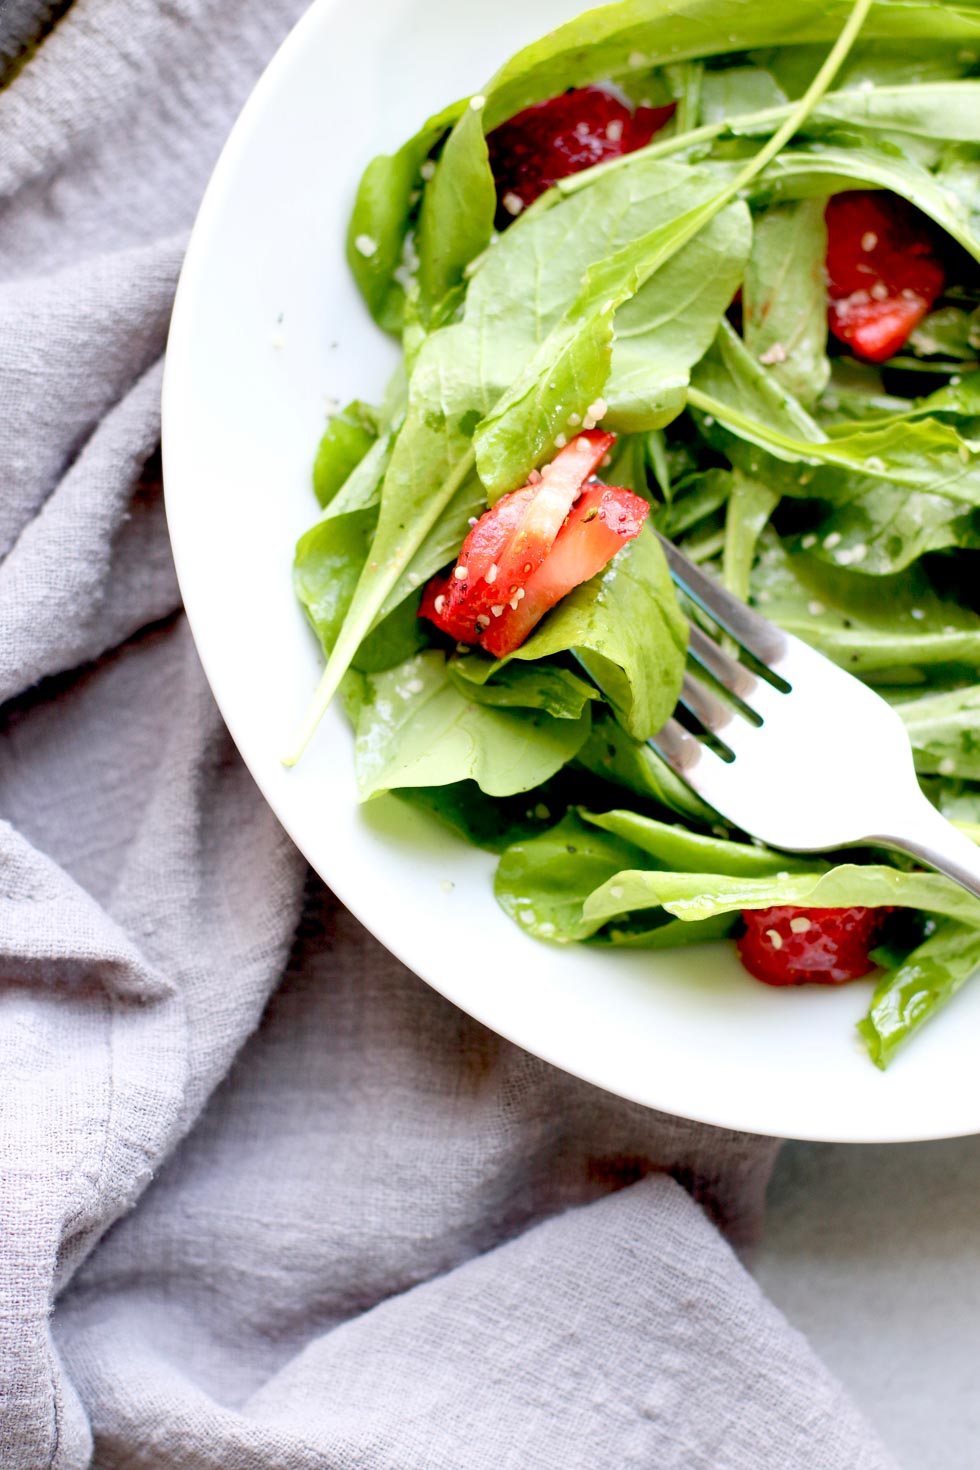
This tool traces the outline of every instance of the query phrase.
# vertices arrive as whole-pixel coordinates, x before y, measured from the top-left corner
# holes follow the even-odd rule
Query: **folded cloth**
[[[756,1287],[735,1253],[755,1236],[775,1145],[659,1116],[580,1084],[496,1038],[429,991],[371,940],[311,877],[254,788],[219,721],[181,615],[163,519],[158,456],[160,355],[183,242],[210,167],[237,110],[303,0],[6,0],[0,7],[0,58],[13,58],[0,99],[0,1070],[0,1463],[6,1469],[335,1470],[624,1470],[880,1470],[891,1462],[840,1389]]]

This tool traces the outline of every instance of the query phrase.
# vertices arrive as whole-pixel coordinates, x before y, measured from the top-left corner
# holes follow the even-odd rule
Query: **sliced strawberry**
[[[548,555],[509,601],[498,607],[480,642],[494,657],[502,657],[518,648],[545,614],[573,588],[597,575],[626,543],[638,535],[649,512],[648,503],[627,489],[596,484],[588,486],[563,524]]]
[[[832,196],[825,211],[828,230],[827,266],[830,331],[861,357],[877,362],[885,361],[901,349],[913,329],[922,320],[944,288],[944,270],[936,254],[933,232],[926,217],[903,199],[889,192],[856,190]]]
[[[659,108],[641,107],[633,112],[616,97],[601,88],[593,86],[572,90],[526,109],[487,135],[490,164],[498,188],[498,226],[504,224],[560,179],[645,146],[674,113],[675,103]]]
[[[505,496],[481,517],[465,540],[455,566],[449,576],[429,585],[419,612],[461,641],[475,641],[496,614],[492,610],[506,604],[545,559],[582,487],[615,442],[615,436],[598,430],[583,430],[527,485]]]
[[[859,907],[836,909],[811,909],[792,907],[773,907],[762,910],[745,910],[742,915],[746,930],[737,942],[742,963],[754,977],[770,985],[779,986],[807,983],[839,984],[865,976],[874,966],[869,954],[891,909]]]

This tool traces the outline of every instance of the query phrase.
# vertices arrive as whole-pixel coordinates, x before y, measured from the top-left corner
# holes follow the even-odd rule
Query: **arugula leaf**
[[[972,256],[980,261],[980,229],[972,219],[960,191],[969,185],[951,172],[943,181],[908,158],[868,144],[863,147],[848,148],[825,146],[819,150],[788,149],[770,164],[761,178],[756,179],[752,192],[754,200],[784,200],[826,195],[851,188],[872,185],[891,190],[907,199],[931,218]]]
[[[907,346],[917,354],[924,357],[941,356],[967,361],[975,359],[980,348],[980,309],[970,313],[955,306],[944,306],[928,314],[911,333]]]
[[[382,617],[390,613],[415,592],[438,570],[454,560],[471,526],[473,518],[483,513],[486,508],[485,492],[477,476],[471,473],[453,494],[443,512],[408,559],[404,569],[388,592],[378,616]]]
[[[708,125],[715,124],[726,126],[741,115],[778,110],[784,115],[789,111],[789,103],[787,95],[767,68],[753,65],[735,65],[706,71],[702,83],[701,122]],[[822,58],[815,58],[811,63],[806,80],[812,76]]]
[[[660,907],[681,920],[701,920],[725,913],[779,906],[818,908],[895,906],[919,909],[980,925],[980,901],[947,879],[933,873],[905,872],[886,866],[846,864],[819,874],[793,874],[787,870],[771,877],[737,877],[708,873],[622,871],[585,900],[583,912],[586,923],[604,923],[622,914],[650,907]]]
[[[661,428],[684,407],[689,370],[710,346],[716,329],[741,280],[751,240],[751,219],[742,205],[733,205],[716,217],[678,255],[661,268],[653,279],[616,312],[612,368],[603,393],[609,409],[602,423],[614,431],[630,434]]]
[[[592,774],[623,788],[647,802],[709,827],[717,821],[717,816],[676,776],[647,743],[632,739],[610,712],[599,706],[593,711],[593,728],[589,738],[577,754],[577,764]]]
[[[746,347],[760,361],[770,365],[771,376],[803,405],[811,408],[829,378],[829,363],[826,356],[827,314],[825,267],[827,240],[823,200],[805,200],[768,209],[755,222],[754,238],[743,287],[743,328]]]
[[[694,372],[688,402],[703,414],[702,431],[740,466],[787,494],[826,502],[833,508],[815,530],[815,554],[844,565],[859,563],[863,572],[876,576],[898,571],[929,551],[980,544],[980,463],[977,443],[964,437],[954,424],[913,414],[838,426],[830,439],[791,397],[760,377],[761,370],[725,324],[714,345]],[[807,465],[805,472],[790,476],[781,465]],[[766,451],[762,457],[747,446]]]
[[[677,485],[671,502],[654,513],[654,524],[668,539],[678,540],[694,527],[713,516],[730,498],[734,485],[734,473],[717,467],[706,471],[688,476]]]
[[[344,408],[331,416],[320,442],[313,469],[313,487],[321,508],[327,506],[360,463],[377,439],[379,431],[377,411],[355,399]]]
[[[412,194],[422,186],[421,169],[429,154],[467,106],[465,100],[446,107],[432,118],[393,155],[379,155],[367,167],[358,188],[347,237],[347,260],[358,287],[375,320],[388,331],[400,331],[405,290],[394,278],[400,265],[412,210]]]
[[[505,663],[487,680],[469,678],[469,670],[478,666],[478,660],[468,656],[451,660],[447,666],[450,678],[466,697],[479,703],[499,708],[540,708],[555,718],[578,719],[591,701],[601,698],[598,689],[575,674],[559,666],[542,662],[523,664],[516,662]]]
[[[515,652],[500,660],[465,658],[465,677],[471,680],[490,679],[514,660],[536,662],[572,650],[610,701],[628,732],[643,741],[662,726],[675,707],[683,674],[688,627],[680,611],[663,554],[654,536],[645,530],[616,555],[603,573],[571,590]]]
[[[352,668],[363,673],[379,673],[401,664],[434,642],[434,629],[417,615],[420,599],[418,595],[407,598],[377,623],[360,645],[352,662]]]
[[[583,279],[581,292],[557,328],[554,342],[546,343],[497,408],[488,425],[480,425],[475,439],[478,468],[486,484],[488,474],[496,476],[491,487],[500,492],[519,482],[510,478],[515,466],[508,464],[498,473],[496,459],[507,452],[509,435],[519,434],[538,451],[560,431],[563,413],[580,411],[584,405],[577,371],[556,375],[561,381],[557,400],[553,396],[556,386],[549,376],[548,358],[574,363],[579,370],[586,363],[589,339],[602,335],[617,308],[636,295],[637,291],[744,191],[778,153],[827,90],[867,16],[872,0],[855,0],[831,50],[804,95],[766,143],[712,198],[680,215],[591,267]]]
[[[416,239],[421,316],[426,324],[446,319],[445,303],[462,284],[466,266],[487,247],[493,229],[496,195],[483,128],[482,107],[467,106],[447,139],[432,178],[425,190]]]
[[[535,938],[560,944],[587,941],[617,946],[651,949],[716,940],[727,935],[733,922],[726,917],[689,925],[657,915],[640,922],[628,921],[605,930],[583,919],[582,906],[587,895],[619,870],[624,862],[642,860],[643,854],[628,842],[586,825],[578,815],[571,812],[547,833],[515,842],[502,853],[495,880],[495,896],[506,913]]]
[[[973,686],[933,695],[896,705],[912,744],[917,770],[921,773],[980,780],[980,686]]]
[[[301,537],[297,545],[293,573],[294,589],[326,654],[331,651],[348,610],[374,534],[376,511],[370,507],[322,519]]]
[[[920,684],[940,669],[980,669],[980,616],[948,595],[940,595],[920,566],[895,575],[873,578],[832,565],[797,549],[790,555],[774,534],[768,533],[752,576],[753,599],[767,617],[801,638],[845,668],[873,682]]]
[[[891,973],[884,976],[875,990],[867,1017],[857,1025],[875,1065],[884,1070],[902,1046],[958,992],[980,965],[980,932],[977,928],[947,920]]]
[[[568,813],[559,824],[544,834],[513,844],[503,852],[495,877],[494,890],[498,902],[507,914],[536,938],[562,943],[588,938],[600,925],[583,922],[582,907],[586,896],[626,865],[642,860],[642,853],[627,842],[588,827],[575,813]]]
[[[397,798],[435,818],[458,837],[484,850],[499,854],[512,844],[538,835],[554,822],[549,802],[553,800],[550,783],[510,797],[488,797],[471,779],[436,787],[401,787],[394,793]]]
[[[877,10],[872,12],[863,35],[857,41],[840,73],[840,88],[861,98],[871,90],[901,85],[920,86],[968,76],[976,62],[969,50],[949,45],[949,38],[942,38],[942,27],[948,18],[940,7],[934,10],[937,27],[934,37],[923,31],[915,35],[914,61],[910,61],[910,49],[906,40],[884,37],[876,31]],[[779,84],[789,96],[798,95],[804,88],[820,58],[820,48],[811,44],[781,46],[758,53],[754,59],[772,72]],[[916,80],[910,82],[910,69]]]
[[[484,344],[503,332],[511,349],[492,377],[498,400],[475,434],[478,469],[492,499],[524,482],[528,473],[603,395],[608,426],[627,432],[665,424],[682,409],[688,369],[705,350],[739,280],[748,245],[748,220],[744,205],[735,205],[646,283],[643,274],[668,246],[676,225],[708,203],[717,192],[716,179],[707,171],[652,160],[625,179],[599,180],[588,198],[572,199],[502,236],[472,279],[465,319]]]
[[[839,504],[820,524],[815,555],[844,564],[859,561],[862,572],[873,577],[897,573],[927,553],[954,548],[980,548],[980,518],[976,509],[965,509],[961,503],[947,496],[906,490],[898,493],[895,488],[854,476],[846,478],[835,491]]]
[[[857,88],[827,96],[817,108],[811,122],[847,124],[861,129],[942,141],[980,142],[980,81],[968,79]]]
[[[731,492],[726,516],[722,571],[724,585],[739,598],[746,601],[749,595],[751,574],[759,538],[770,516],[780,500],[780,491],[760,482],[746,477],[736,470],[731,477]]]
[[[675,100],[676,110],[673,122],[676,132],[682,133],[697,126],[702,108],[702,89],[705,72],[704,65],[700,61],[690,60],[664,68],[663,76],[670,90],[671,100]],[[651,101],[645,94],[655,90],[650,84],[658,79],[654,75],[640,83],[643,89],[636,100]]]
[[[477,427],[474,437],[477,470],[492,502],[526,482],[527,472],[543,460],[555,447],[570,421],[590,421],[589,408],[599,402],[612,361],[613,320],[617,299],[594,305],[555,327],[509,390]]]
[[[815,420],[785,386],[779,383],[768,369],[758,361],[727,320],[721,320],[713,343],[692,373],[689,401],[700,409],[702,399],[712,400],[703,410],[713,421],[721,416],[715,411],[719,405],[726,415],[722,421],[729,432],[772,453],[784,440],[792,445],[818,443],[826,437]],[[785,451],[789,458],[799,459],[798,451]],[[728,440],[722,439],[721,444],[728,450]]]
[[[933,418],[874,421],[839,432],[830,440],[786,393],[774,409],[772,385],[764,388],[754,364],[727,325],[720,329],[713,348],[694,371],[689,397],[690,404],[719,423],[730,433],[784,462],[831,467],[969,505],[980,505],[980,445],[963,438],[954,425]],[[806,495],[849,503],[854,497],[853,488],[836,478],[813,479]],[[778,419],[803,425],[810,437],[799,437],[779,426]]]
[[[580,812],[583,820],[621,838],[655,859],[658,866],[680,872],[708,872],[740,877],[766,877],[785,872],[824,872],[828,865],[820,860],[794,858],[750,842],[736,842],[710,835],[692,832],[688,828],[666,823],[625,810],[615,810],[603,813]]]
[[[443,653],[430,649],[392,670],[363,677],[363,698],[356,726],[355,762],[360,799],[365,800],[397,787],[439,786],[472,778],[487,795],[504,796],[540,785],[573,758],[588,736],[591,716],[587,707],[578,719],[555,719],[541,711],[504,711],[477,704],[463,696],[448,677]]]
[[[688,60],[775,45],[799,46],[836,39],[853,10],[846,0],[796,0],[792,7],[775,7],[762,0],[673,0],[668,9],[658,0],[624,0],[584,13],[516,54],[497,74],[487,95],[492,104],[492,125],[536,101],[557,94],[571,82],[578,86],[638,70],[640,65],[651,69]],[[908,0],[908,4],[875,4],[864,26],[867,38],[938,41],[977,40],[980,29],[976,15],[968,6],[936,6],[920,0]]]

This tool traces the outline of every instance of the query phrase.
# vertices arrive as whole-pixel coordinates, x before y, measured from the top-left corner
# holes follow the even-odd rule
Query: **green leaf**
[[[432,643],[434,631],[428,622],[418,617],[420,595],[406,598],[375,625],[360,645],[352,662],[352,668],[367,673],[377,673],[401,664]]]
[[[910,138],[973,143],[980,142],[980,81],[969,79],[862,88],[827,95],[816,110],[812,121],[830,124],[842,124],[875,133],[897,134]]]
[[[488,93],[492,106],[491,126],[531,103],[557,94],[570,84],[583,85],[644,68],[651,69],[688,60],[775,45],[801,46],[835,39],[853,11],[847,0],[795,0],[792,6],[777,7],[764,0],[673,0],[668,9],[660,0],[623,0],[582,14],[521,51],[498,72]],[[926,41],[977,41],[979,28],[975,10],[970,5],[937,5],[922,0],[911,0],[905,4],[875,4],[864,25],[866,38]],[[808,77],[816,69],[808,56]]]
[[[675,258],[662,267],[642,289],[616,312],[612,370],[603,392],[609,409],[602,426],[627,434],[664,427],[684,406],[690,369],[709,347],[719,322],[740,284],[751,240],[749,213],[740,205],[733,205],[716,217]]]
[[[804,95],[769,140],[711,198],[662,225],[590,268],[584,277],[581,292],[557,328],[554,342],[545,345],[509,392],[487,426],[489,443],[480,441],[481,427],[476,438],[477,464],[485,483],[499,492],[516,483],[501,473],[490,486],[486,474],[497,475],[495,457],[508,449],[508,434],[522,434],[535,448],[562,431],[563,411],[581,412],[583,401],[577,372],[555,375],[559,380],[557,401],[552,397],[557,385],[550,378],[544,391],[549,357],[582,364],[589,338],[602,331],[614,311],[630,299],[744,190],[775,156],[827,90],[868,13],[872,0],[854,0],[840,34]],[[584,345],[577,354],[572,343],[577,339]],[[592,409],[590,417],[602,417]],[[644,426],[658,427],[655,421]]]
[[[655,538],[646,529],[615,556],[603,573],[571,590],[507,660],[467,660],[468,679],[490,678],[512,661],[544,661],[572,649],[616,709],[627,730],[637,739],[645,739],[661,727],[672,712],[680,689],[686,651],[687,625],[681,613],[662,552]]]
[[[422,129],[393,155],[379,155],[368,165],[359,185],[347,236],[347,259],[357,284],[376,321],[388,331],[399,331],[405,290],[393,277],[400,267],[412,209],[412,194],[422,187],[421,169],[424,161],[467,106],[465,100],[449,106],[428,120]]]
[[[462,283],[466,266],[487,247],[492,232],[497,197],[488,159],[481,108],[467,107],[453,128],[445,144],[433,176],[425,189],[416,241],[422,317],[427,324],[444,318],[439,310]]]
[[[570,671],[553,664],[541,662],[523,664],[515,661],[504,664],[487,680],[469,678],[469,670],[478,668],[482,661],[468,656],[452,659],[448,666],[450,678],[466,697],[479,703],[499,708],[538,708],[558,719],[579,719],[588,705],[601,697],[595,686]]]
[[[980,519],[976,510],[965,509],[961,502],[946,496],[897,489],[857,477],[849,477],[833,489],[840,503],[820,524],[815,555],[840,563],[859,563],[863,573],[877,577],[899,572],[927,553],[954,548],[980,548]]]
[[[725,524],[725,538],[722,569],[724,585],[741,600],[748,600],[752,570],[759,538],[780,499],[779,491],[743,475],[737,469],[732,476],[732,485]]]
[[[332,650],[348,610],[372,540],[377,516],[376,510],[369,507],[321,520],[301,537],[297,545],[293,573],[295,591],[326,654]]]
[[[897,969],[883,977],[875,990],[868,1016],[857,1025],[875,1064],[884,1070],[899,1049],[958,992],[980,965],[980,932],[974,927],[948,921],[907,957]]]
[[[975,686],[932,695],[895,706],[904,721],[913,749],[917,770],[921,773],[980,780],[980,687]]]
[[[772,385],[764,385],[748,354],[726,324],[721,328],[712,349],[694,371],[689,398],[691,405],[723,425],[727,432],[787,463],[832,467],[929,495],[971,506],[980,505],[980,446],[962,437],[954,425],[932,418],[864,424],[828,439],[787,393],[774,401]],[[832,477],[805,483],[807,496],[850,502],[856,492],[848,482]],[[804,432],[803,437],[782,428],[782,424],[796,423]]]
[[[387,615],[420,588],[436,572],[454,560],[471,527],[472,520],[486,510],[485,491],[477,476],[471,473],[453,494],[442,514],[409,557],[404,568],[386,596],[379,616]]]
[[[829,364],[826,356],[827,318],[825,263],[827,242],[823,200],[806,200],[770,208],[756,221],[753,245],[746,272],[743,295],[743,325],[746,348],[761,362],[768,365],[771,376],[803,405],[811,408],[829,378]]]
[[[588,408],[599,401],[611,364],[615,300],[555,327],[520,376],[478,426],[474,438],[477,469],[491,502],[526,482],[528,471],[553,452],[572,417],[588,421]]]
[[[830,439],[792,398],[758,376],[761,371],[725,324],[712,349],[694,371],[689,403],[703,414],[704,433],[746,471],[788,494],[827,502],[834,508],[820,523],[814,541],[815,554],[843,565],[859,564],[864,574],[880,575],[897,572],[928,551],[980,544],[980,528],[974,508],[980,504],[980,464],[975,443],[941,418],[910,415],[839,426]],[[789,474],[781,465],[806,465],[803,473]]]
[[[657,866],[683,873],[704,872],[725,874],[735,877],[767,877],[787,871],[818,872],[827,870],[823,861],[794,858],[750,842],[735,842],[712,835],[695,833],[684,827],[659,821],[623,809],[602,813],[581,812],[583,820],[617,836],[655,859]]]
[[[378,424],[377,411],[355,399],[339,412],[331,416],[320,442],[313,470],[314,491],[321,507],[327,506],[364,458],[378,437]]]
[[[737,877],[708,873],[682,873],[623,871],[589,896],[583,910],[586,923],[604,923],[624,913],[656,906],[684,921],[709,919],[720,914],[779,906],[817,908],[894,906],[911,908],[956,918],[970,924],[980,924],[980,901],[949,880],[933,873],[903,872],[891,867],[847,864],[816,875],[785,872],[785,876],[759,877]]]
[[[975,359],[980,349],[980,309],[969,312],[954,306],[944,306],[928,314],[911,333],[907,345],[916,354],[923,357],[942,356],[966,361]]]
[[[487,372],[496,390],[496,403],[475,435],[478,468],[492,499],[524,482],[528,472],[552,451],[557,435],[569,433],[602,396],[608,409],[604,423],[626,433],[667,423],[682,409],[689,369],[706,348],[740,278],[750,236],[745,206],[733,205],[672,260],[665,255],[687,227],[684,223],[717,193],[716,179],[705,171],[654,160],[622,179],[599,180],[587,199],[571,199],[508,233],[494,246],[470,285],[465,322],[492,353]],[[646,277],[658,261],[663,265],[652,281]]]
[[[488,797],[471,779],[436,787],[399,788],[395,794],[400,799],[432,816],[457,836],[477,847],[499,854],[513,843],[538,835],[554,821],[549,803],[553,798],[548,784],[510,797]]]
[[[584,923],[581,910],[588,895],[626,865],[642,860],[642,853],[630,844],[587,825],[572,812],[550,831],[508,847],[501,857],[495,878],[494,890],[498,903],[513,920],[534,937],[564,943],[587,939],[600,925]]]
[[[669,539],[676,540],[684,536],[694,527],[713,516],[730,498],[734,485],[734,473],[728,470],[714,468],[687,477],[676,486],[671,503],[655,514],[656,527]]]
[[[753,599],[768,618],[800,637],[849,671],[873,681],[920,683],[944,668],[980,669],[980,617],[951,596],[939,594],[920,566],[895,575],[873,578],[838,567],[799,551],[789,555],[774,535],[767,535],[752,577]]]
[[[702,85],[701,121],[705,124],[725,124],[745,113],[752,114],[773,109],[788,109],[788,98],[769,70],[758,66],[737,65],[705,72]],[[823,58],[815,56],[811,61],[807,77],[807,82]]]
[[[540,785],[573,758],[589,734],[590,716],[587,708],[578,720],[555,719],[540,711],[509,712],[479,705],[464,697],[448,677],[443,653],[430,649],[392,670],[364,678],[365,698],[356,724],[355,763],[361,801],[398,787],[438,786],[471,779],[489,796],[504,796]]]
[[[818,442],[825,437],[816,422],[802,405],[752,354],[727,320],[722,320],[713,343],[691,375],[691,402],[700,407],[701,397],[712,399],[711,406],[704,409],[713,419],[721,416],[714,411],[719,405],[724,414],[723,425],[731,433],[774,454],[774,446]],[[788,458],[799,460],[797,449],[784,451]]]
[[[669,87],[672,100],[677,104],[673,124],[677,133],[683,133],[698,126],[702,108],[702,92],[705,70],[702,62],[691,60],[664,68],[664,77]],[[651,83],[657,81],[654,76],[641,83],[642,89],[637,100],[653,100],[646,95],[653,91]]]
[[[802,149],[787,150],[768,166],[763,176],[755,181],[752,192],[755,199],[784,200],[826,195],[848,189],[868,185],[889,189],[907,199],[931,218],[976,259],[980,260],[980,232],[961,193],[969,184],[952,172],[942,181],[927,170],[908,159],[872,145],[863,147],[845,148],[825,146],[819,152]]]
[[[716,815],[676,776],[647,743],[632,739],[610,712],[600,707],[593,712],[593,728],[589,738],[578,753],[577,763],[591,773],[630,792],[644,801],[708,826],[717,821]]]

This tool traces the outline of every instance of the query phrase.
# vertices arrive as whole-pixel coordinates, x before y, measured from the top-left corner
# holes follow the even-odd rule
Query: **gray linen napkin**
[[[732,1250],[755,1236],[774,1144],[702,1128],[626,1105],[527,1057],[455,1011],[391,959],[311,878],[254,789],[217,717],[180,612],[161,506],[158,457],[160,355],[183,242],[210,167],[240,104],[303,0],[76,0],[72,6],[0,0],[0,59],[21,55],[0,95],[0,1226],[0,1462],[5,1470],[134,1467],[590,1470],[882,1470],[891,1462],[838,1387],[755,1286]]]

